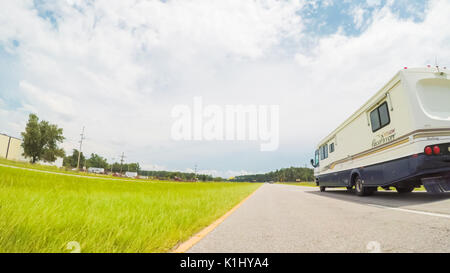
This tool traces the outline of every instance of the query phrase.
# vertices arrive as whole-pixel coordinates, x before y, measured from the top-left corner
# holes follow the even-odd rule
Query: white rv
[[[399,193],[407,193],[413,191],[417,187],[424,185],[428,192],[439,192],[450,191],[450,71],[445,68],[433,67],[406,69],[400,71],[378,92],[348,119],[318,144],[315,157],[311,162],[315,169],[316,182],[322,192],[328,187],[346,187],[350,190],[355,189],[356,194],[362,196],[371,194],[376,191],[378,187],[395,187]]]

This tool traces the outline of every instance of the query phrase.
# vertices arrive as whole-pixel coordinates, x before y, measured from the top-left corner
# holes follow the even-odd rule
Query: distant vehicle
[[[89,173],[104,174],[105,172],[104,168],[98,168],[90,167],[89,169],[88,167],[88,171]]]
[[[125,175],[125,177],[132,178],[134,178],[138,176],[138,173],[136,172],[126,172]]]
[[[376,191],[378,187],[395,187],[399,193],[410,193],[417,187],[424,185],[428,192],[438,193],[450,190],[450,78],[449,71],[438,67],[434,68],[429,68],[404,69],[399,72],[377,93],[341,125],[318,144],[314,159],[310,160],[313,166],[317,184],[322,192],[328,187],[347,187],[350,191],[354,186],[356,194],[362,196],[369,195]]]

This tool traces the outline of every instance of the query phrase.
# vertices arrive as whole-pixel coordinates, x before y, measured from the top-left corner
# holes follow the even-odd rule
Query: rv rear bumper
[[[422,182],[427,191],[427,192],[434,193],[442,193],[448,191],[450,191],[450,174],[446,174],[446,175],[427,177],[421,179]]]
[[[428,192],[433,193],[441,193],[446,191],[450,191],[450,155],[446,155],[428,156],[424,154],[420,154],[409,161],[409,167],[411,174],[407,179],[403,179],[398,184],[405,184],[410,183],[421,184],[425,187]]]

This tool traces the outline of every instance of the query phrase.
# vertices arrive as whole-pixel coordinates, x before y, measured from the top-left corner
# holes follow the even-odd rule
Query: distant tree
[[[115,162],[115,163],[112,164],[112,171],[114,172],[118,172],[120,171],[120,167],[121,167],[120,163]],[[111,166],[109,166],[109,169],[111,169]]]
[[[140,167],[139,163],[129,163],[131,164],[126,164],[123,169],[127,171],[134,172],[138,172],[140,171]]]
[[[108,167],[107,159],[100,156],[96,154],[91,154],[91,156],[86,162],[86,166],[89,167],[102,168],[107,169]]]
[[[78,157],[79,152],[77,149],[73,149],[72,155],[71,155],[64,157],[63,162],[63,166],[68,167],[75,168],[77,167]],[[85,160],[86,160],[84,155],[81,151],[80,160],[80,168],[83,168],[84,166]]]
[[[285,182],[294,182],[298,180],[303,181],[314,181],[313,169],[305,168],[300,168],[292,167],[278,170],[264,174],[247,175],[243,176],[238,176],[229,180],[238,182],[251,181],[264,182],[268,181]]]
[[[64,139],[62,128],[58,128],[57,125],[50,124],[46,121],[39,122],[39,118],[34,114],[30,114],[29,119],[24,132],[21,133],[23,139],[22,146],[24,150],[23,155],[31,158],[31,163],[35,163],[40,160],[47,162],[52,162],[56,161],[57,157],[64,157],[64,150],[58,147],[58,143],[62,143]]]

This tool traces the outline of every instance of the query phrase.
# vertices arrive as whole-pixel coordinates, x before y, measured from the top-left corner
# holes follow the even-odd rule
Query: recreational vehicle
[[[360,196],[370,195],[380,187],[387,189],[394,187],[400,193],[410,193],[417,187],[424,185],[428,192],[437,193],[450,191],[450,70],[436,66],[432,67],[410,69],[406,68],[400,71],[378,92],[348,119],[319,143],[315,153],[315,158],[310,161],[313,166],[317,184],[323,192],[328,187],[345,187],[349,190],[354,190]]]

